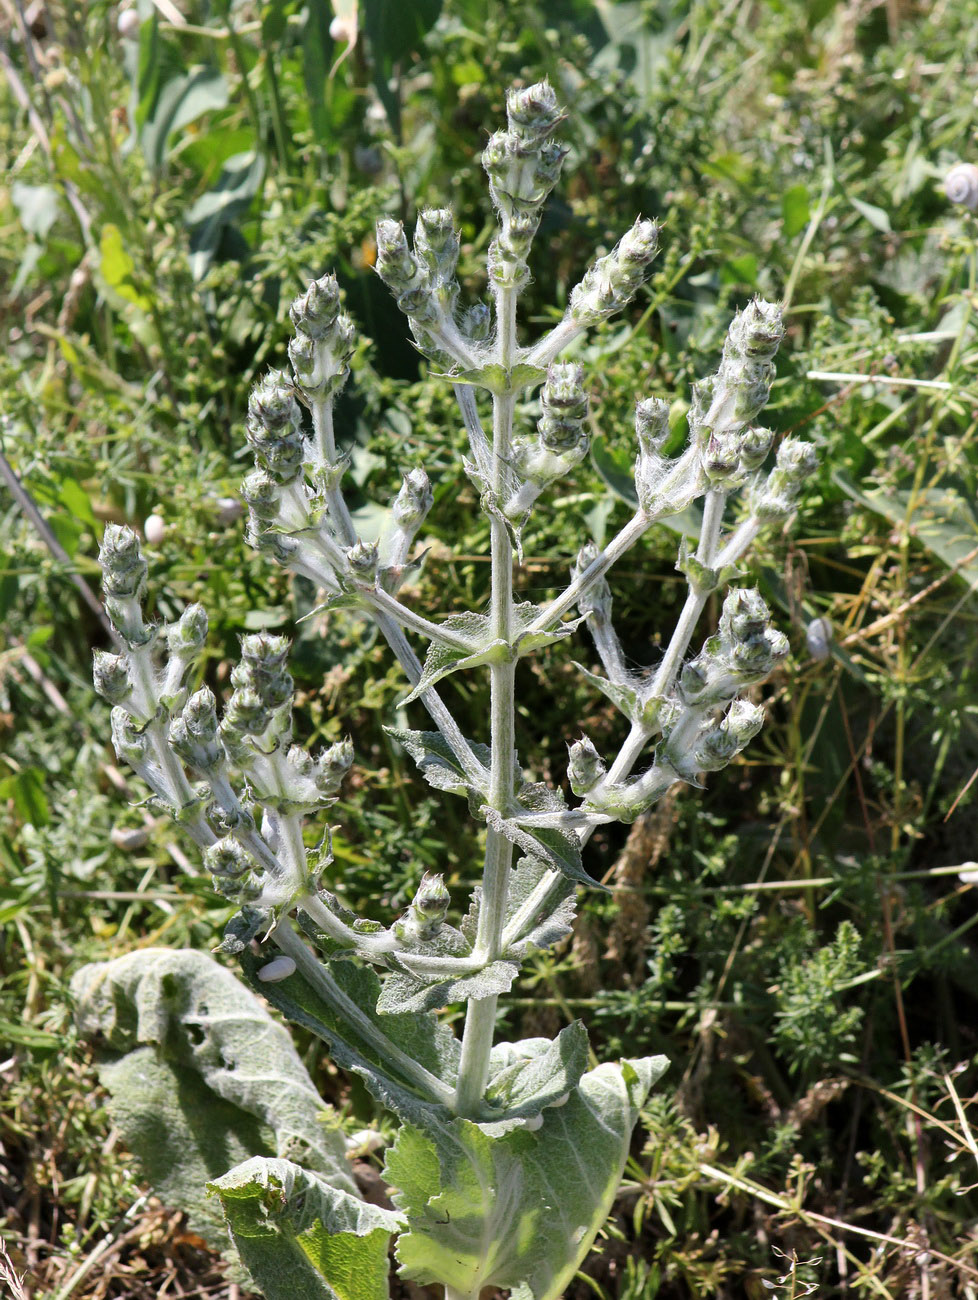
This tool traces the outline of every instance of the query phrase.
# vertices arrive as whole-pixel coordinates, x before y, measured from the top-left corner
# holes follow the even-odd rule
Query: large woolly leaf
[[[583,1077],[563,1106],[545,1109],[540,1127],[532,1132],[522,1128],[493,1139],[468,1120],[456,1120],[439,1132],[425,1133],[405,1124],[387,1158],[386,1176],[397,1189],[395,1202],[408,1218],[408,1231],[399,1238],[397,1253],[403,1277],[424,1284],[439,1283],[471,1295],[483,1288],[516,1289],[519,1297],[553,1300],[566,1288],[607,1215],[619,1183],[639,1109],[666,1064],[663,1057],[603,1065]]]
[[[341,1067],[359,1074],[373,1095],[403,1119],[426,1127],[448,1112],[443,1107],[456,1081],[460,1047],[452,1031],[429,1014],[377,1012],[380,983],[373,970],[344,961],[332,961],[327,968],[312,960],[308,979],[300,969],[282,981],[256,986],[286,1018],[311,1030],[329,1045],[332,1058]],[[246,975],[253,981],[260,962],[247,952],[240,958]]]
[[[286,1160],[255,1158],[242,1163],[208,1185],[219,1198],[239,1253],[268,1300],[385,1300],[388,1295],[388,1245],[390,1236],[400,1228],[399,1216],[333,1188],[316,1175]]]
[[[110,1094],[111,1116],[157,1192],[167,1202],[185,1210],[194,1229],[219,1248],[227,1245],[226,1231],[216,1205],[205,1198],[204,1183],[255,1153],[298,1159],[335,1187],[356,1195],[341,1135],[328,1125],[328,1114],[286,1032],[238,979],[208,956],[194,951],[146,950],[80,969],[71,982],[80,1032],[95,1039],[101,1060],[100,1077]]]

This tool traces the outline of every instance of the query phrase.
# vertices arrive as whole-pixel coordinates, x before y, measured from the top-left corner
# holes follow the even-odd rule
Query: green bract
[[[216,889],[237,906],[220,948],[239,957],[245,980],[288,1019],[314,1033],[401,1123],[385,1165],[394,1211],[364,1204],[344,1165],[342,1141],[319,1126],[313,1088],[287,1041],[243,983],[195,953],[139,953],[80,973],[75,984],[82,1027],[101,1033],[110,1061],[103,1072],[126,1135],[166,1197],[186,1204],[210,1230],[218,1199],[244,1265],[271,1300],[326,1296],[371,1300],[386,1293],[389,1239],[404,1278],[474,1300],[487,1285],[533,1300],[554,1300],[567,1285],[602,1225],[618,1186],[639,1111],[666,1064],[660,1057],[588,1067],[588,1036],[579,1022],[550,1039],[495,1043],[496,1008],[529,955],[564,940],[573,922],[575,886],[595,887],[582,852],[597,825],[634,819],[673,786],[724,766],[757,734],[764,712],[746,697],[788,650],[757,591],[731,590],[717,628],[692,659],[686,653],[709,596],[729,583],[764,522],[787,514],[815,460],[807,443],[783,442],[771,473],[761,468],[774,436],[752,424],[768,398],[782,325],[779,307],[755,300],[733,320],[717,374],[694,385],[687,449],[668,458],[668,406],[653,395],[637,394],[634,516],[606,546],[583,549],[563,590],[544,606],[514,600],[513,570],[526,517],[588,452],[586,373],[559,356],[582,332],[629,304],[647,276],[659,242],[655,222],[640,219],[580,280],[562,321],[534,345],[519,344],[516,309],[543,203],[558,178],[565,150],[551,138],[562,117],[552,89],[544,84],[510,93],[508,127],[491,137],[483,160],[501,225],[487,255],[492,305],[458,306],[458,236],[448,210],[423,211],[412,242],[395,221],[379,224],[377,269],[407,315],[417,345],[454,386],[470,449],[462,467],[478,489],[491,531],[489,604],[432,622],[398,596],[434,492],[421,466],[408,472],[377,541],[359,537],[342,491],[346,459],[336,448],[332,403],[348,377],[355,333],[332,277],[318,279],[292,306],[291,376],[272,371],[252,391],[246,431],[257,465],[244,484],[253,544],[327,592],[325,606],[356,607],[375,621],[410,683],[403,703],[427,710],[429,729],[389,729],[436,790],[462,796],[486,832],[483,882],[459,916],[441,874],[427,874],[402,917],[358,917],[323,885],[332,860],[325,818],[354,755],[347,741],[313,755],[292,743],[293,686],[284,637],[247,635],[222,706],[206,686],[191,695],[186,683],[206,638],[206,616],[195,606],[162,631],[143,619],[146,567],[132,532],[107,527],[101,555],[118,653],[97,655],[95,685],[112,706],[115,746],[195,839]],[[526,777],[516,749],[516,663],[575,632],[586,621],[606,675],[582,670],[631,723],[621,750],[606,755],[568,724],[570,805],[561,790]],[[699,537],[678,553],[689,594],[664,655],[645,673],[628,667],[613,626],[608,570],[659,519],[703,500]],[[438,691],[450,676],[479,669],[490,678],[488,735],[466,738]],[[539,419],[516,428],[517,403],[541,384]],[[463,1002],[467,1009],[460,1039],[434,1013]],[[725,531],[724,510],[734,491],[747,503],[738,523]]]

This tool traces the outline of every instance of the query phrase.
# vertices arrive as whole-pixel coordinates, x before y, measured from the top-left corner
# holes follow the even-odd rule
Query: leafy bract
[[[185,1210],[194,1229],[219,1249],[227,1246],[226,1231],[216,1206],[203,1194],[206,1181],[225,1172],[231,1164],[258,1153],[296,1159],[339,1190],[356,1195],[341,1134],[322,1122],[329,1116],[286,1032],[233,974],[201,952],[149,949],[79,969],[71,982],[80,1033],[97,1038],[101,1078],[111,1097],[109,1112],[162,1199]]]
[[[377,1006],[378,1011],[386,1013],[405,1011],[417,1012],[438,1010],[451,1004],[473,998],[480,999],[508,992],[519,971],[518,964],[504,960],[491,963],[471,973],[448,977],[407,973],[395,973],[387,976]]]
[[[532,1133],[523,1127],[493,1139],[468,1120],[457,1120],[430,1134],[405,1124],[387,1157],[386,1174],[397,1190],[393,1200],[407,1217],[408,1230],[399,1237],[397,1252],[403,1277],[422,1284],[438,1282],[469,1295],[487,1286],[514,1290],[520,1300],[555,1300],[569,1283],[606,1217],[619,1183],[636,1118],[649,1090],[667,1066],[664,1057],[602,1065],[584,1076],[563,1106],[545,1109],[540,1127]]]
[[[299,971],[279,982],[255,986],[286,1018],[311,1030],[328,1044],[334,1063],[359,1075],[373,1095],[405,1121],[427,1127],[447,1112],[440,1097],[455,1086],[460,1046],[449,1026],[439,1024],[432,1014],[382,1013],[376,1009],[381,985],[373,970],[345,961],[331,961],[328,968],[319,968],[315,985]],[[261,962],[245,951],[241,958],[243,970],[252,981]]]
[[[487,616],[470,613],[448,616],[441,625],[446,631],[460,633],[471,641],[472,649],[466,649],[435,641],[429,646],[420,680],[402,703],[406,704],[416,699],[443,678],[461,669],[475,667],[483,664],[507,662],[572,634],[581,621],[579,617],[546,630],[532,629],[532,625],[539,616],[539,608],[530,602],[518,602],[513,608],[513,634],[509,640],[493,636],[490,620]]]
[[[414,760],[426,781],[435,788],[460,795],[466,795],[475,788],[484,795],[488,787],[488,772],[490,761],[490,751],[487,745],[476,742],[469,742],[472,751],[486,769],[486,780],[475,787],[472,778],[466,771],[445,738],[438,732],[425,732],[389,727],[385,727],[385,731],[402,745]]]
[[[506,951],[508,957],[522,961],[533,952],[552,947],[570,935],[576,911],[576,895],[573,885],[567,878],[538,859],[522,857],[510,881],[505,929],[508,934],[512,925],[517,926]],[[544,898],[534,906],[536,891],[546,879],[550,886]]]
[[[388,1295],[388,1241],[400,1226],[399,1216],[334,1188],[313,1173],[287,1161],[257,1157],[244,1162],[207,1185],[218,1196],[239,1253],[268,1300],[385,1300]]]
[[[595,889],[604,889],[601,885],[584,870],[580,839],[572,832],[566,832],[557,828],[527,828],[511,818],[505,818],[494,809],[483,807],[488,826],[521,848],[531,859],[536,859],[557,870],[574,882]]]

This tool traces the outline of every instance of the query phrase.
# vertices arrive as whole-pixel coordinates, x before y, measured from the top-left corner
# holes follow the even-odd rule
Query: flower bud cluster
[[[551,363],[541,395],[542,417],[538,422],[536,438],[516,437],[513,442],[512,464],[520,480],[503,505],[503,512],[509,519],[518,520],[525,516],[533,502],[547,486],[574,468],[588,454],[589,438],[584,425],[588,410],[588,399],[583,386],[583,368],[573,363]]]
[[[391,506],[391,528],[381,547],[381,573],[385,590],[395,592],[405,576],[407,562],[411,547],[433,503],[433,493],[429,479],[424,469],[419,467],[405,475],[400,489]]]
[[[529,276],[527,257],[541,218],[544,202],[556,183],[567,149],[549,138],[562,118],[555,92],[545,80],[522,90],[511,90],[507,96],[507,129],[492,134],[481,159],[489,179],[490,194],[501,220],[500,232],[490,245],[487,263],[490,283],[501,288],[517,290],[524,285]]]
[[[270,371],[253,389],[250,396],[246,430],[247,441],[255,453],[256,464],[265,476],[261,481],[270,485],[265,489],[266,497],[271,495],[271,484],[289,484],[299,475],[305,455],[301,410],[292,384],[282,371]],[[259,488],[252,491],[260,496]]]
[[[698,771],[713,771],[723,766],[751,740],[763,723],[763,711],[739,697],[741,692],[765,679],[788,654],[788,638],[771,626],[770,611],[757,590],[732,589],[725,598],[718,633],[706,641],[700,653],[682,667],[675,692],[679,708],[673,708],[664,722],[665,756],[680,774],[688,779]]]
[[[335,276],[327,275],[313,282],[308,289],[294,300],[290,308],[290,316],[296,333],[288,348],[296,385],[309,400],[334,396],[344,385],[349,375],[349,361],[355,346],[355,327],[351,318],[340,310],[340,292]]]
[[[390,219],[379,221],[376,230],[377,254],[376,271],[394,294],[398,305],[407,316],[419,347],[430,359],[447,368],[454,360],[446,349],[445,338],[456,333],[454,314],[459,288],[455,273],[459,251],[459,242],[452,215],[449,209],[425,209],[419,216],[415,231],[413,256],[410,250],[402,224]]]
[[[650,265],[658,250],[659,231],[656,222],[639,218],[609,254],[597,260],[571,293],[568,314],[579,325],[591,325],[606,319],[626,306],[648,276]]]
[[[123,525],[109,524],[105,527],[99,553],[99,561],[102,568],[103,579],[102,583],[106,610],[116,630],[126,645],[132,647],[149,643],[155,638],[155,631],[144,623],[141,608],[145,587],[147,568],[135,532]]]
[[[732,589],[724,601],[718,634],[707,641],[698,655],[683,666],[676,691],[685,706],[704,708],[727,704],[742,690],[764,680],[785,657],[789,649],[788,638],[771,626],[769,609],[757,590]]]
[[[818,463],[816,450],[812,444],[793,438],[786,438],[779,446],[774,467],[765,481],[754,493],[751,502],[751,510],[761,520],[768,522],[783,518],[792,513],[804,484],[816,471]]]
[[[450,905],[450,895],[441,874],[426,872],[423,876],[412,902],[404,915],[395,922],[393,929],[395,938],[409,946],[429,942],[437,936],[443,925]]]
[[[229,756],[239,763],[246,759],[256,744],[269,753],[291,737],[291,711],[294,683],[285,666],[289,648],[287,638],[265,634],[253,634],[242,639],[241,658],[231,674],[231,683],[235,689],[226,707],[220,727],[220,734]]]
[[[774,374],[773,359],[784,333],[781,309],[778,305],[755,299],[734,318],[727,335],[720,366],[716,374],[693,385],[693,398],[688,418],[691,437],[698,450],[703,470],[711,486],[728,491],[743,485],[761,465],[772,445],[774,435],[769,430],[750,427],[751,423],[767,402]]]
[[[142,605],[147,567],[135,533],[126,526],[108,525],[104,532],[99,557],[102,566],[105,606],[123,649],[120,654],[98,650],[94,654],[93,678],[96,691],[110,703],[120,708],[141,729],[155,719],[161,708],[178,707],[184,698],[184,680],[197,659],[207,637],[208,617],[201,605],[189,605],[176,623],[160,630],[145,622]],[[162,667],[157,663],[157,650],[165,648],[165,660]]]

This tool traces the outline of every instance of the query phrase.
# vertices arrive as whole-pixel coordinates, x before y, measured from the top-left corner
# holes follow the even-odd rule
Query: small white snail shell
[[[824,661],[830,657],[833,634],[832,625],[826,617],[817,617],[810,622],[806,629],[806,644],[812,658],[817,661]]]
[[[284,955],[275,958],[266,964],[257,971],[257,977],[259,981],[269,983],[282,981],[292,975],[296,969],[296,963],[292,958]]]
[[[946,176],[944,186],[947,197],[953,203],[962,205],[973,211],[978,210],[978,165],[967,163],[960,163],[953,167]]]
[[[337,15],[332,20],[329,27],[329,34],[332,40],[338,43],[352,44],[356,37],[356,28],[348,17]]]
[[[166,525],[164,520],[159,514],[153,514],[146,518],[143,528],[145,541],[150,545],[159,545],[162,541],[166,531]]]
[[[134,39],[138,36],[140,25],[139,16],[135,8],[124,8],[118,13],[116,21],[117,29],[120,37],[125,40]]]

